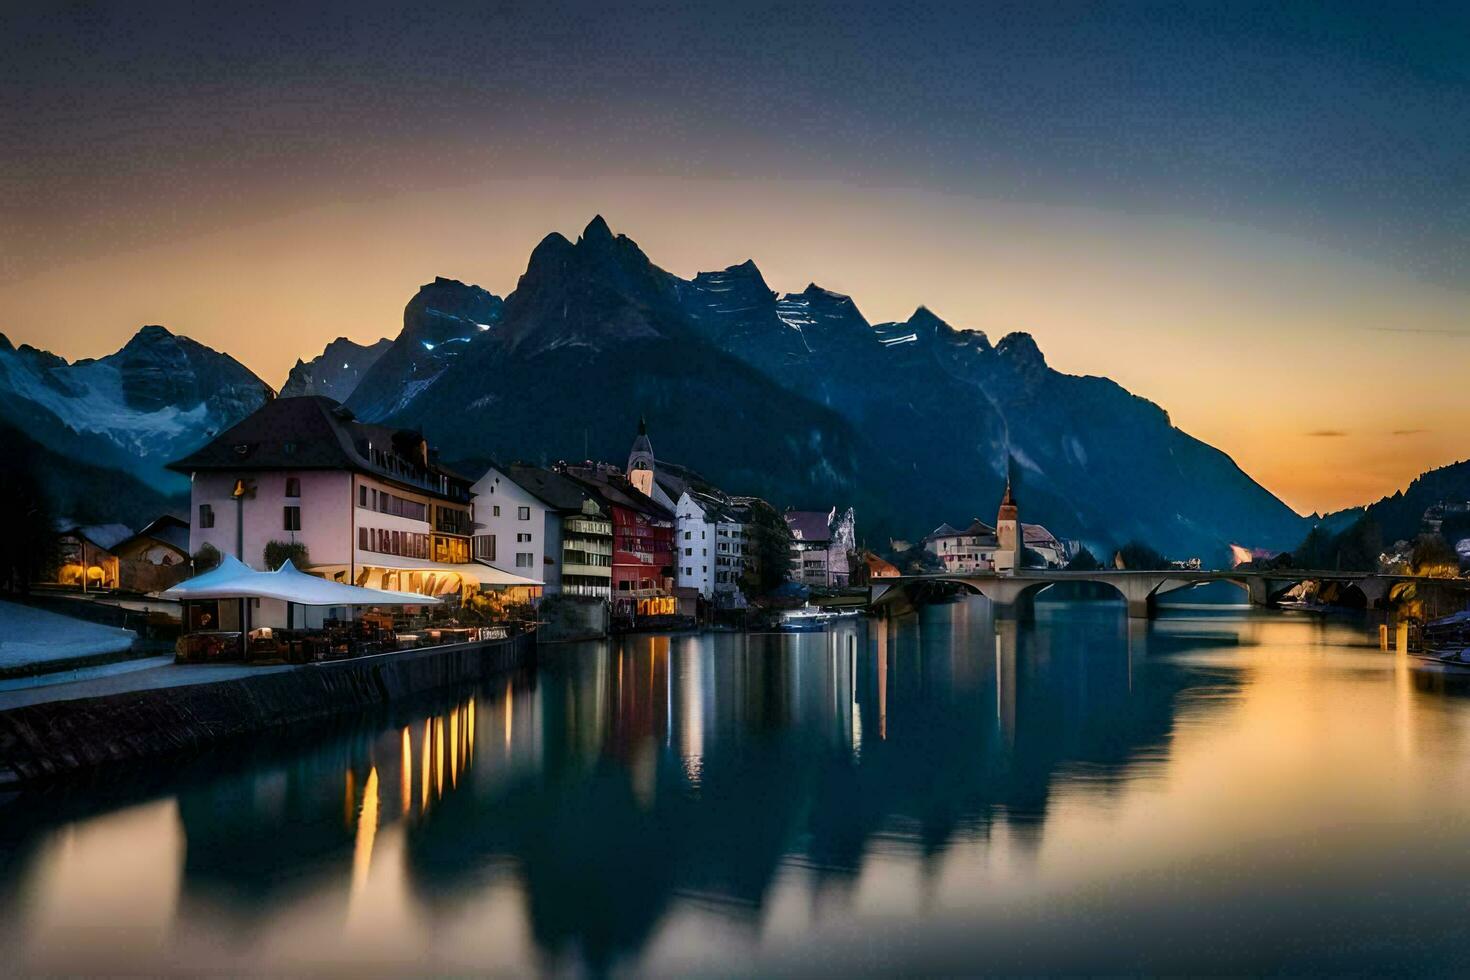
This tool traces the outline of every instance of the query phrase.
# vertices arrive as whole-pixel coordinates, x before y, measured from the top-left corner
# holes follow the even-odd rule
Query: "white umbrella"
[[[185,600],[252,598],[274,599],[310,606],[400,605],[427,605],[441,602],[438,598],[418,594],[369,589],[328,580],[300,572],[289,560],[274,572],[261,572],[250,568],[232,556],[225,555],[217,568],[180,583],[162,593],[162,597]]]

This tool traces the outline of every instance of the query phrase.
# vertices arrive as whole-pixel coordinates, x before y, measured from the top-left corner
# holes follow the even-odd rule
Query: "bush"
[[[309,563],[309,553],[305,545],[299,542],[291,542],[275,540],[267,543],[264,549],[263,558],[267,569],[272,571],[278,569],[289,559],[295,567],[301,568]]]
[[[1086,546],[1082,546],[1076,555],[1071,558],[1066,566],[1066,570],[1087,572],[1101,569],[1101,564],[1093,554]]]
[[[1168,561],[1161,553],[1144,543],[1137,541],[1131,541],[1118,550],[1115,557],[1115,565],[1127,570],[1161,570],[1169,567]]]
[[[192,556],[193,574],[199,574],[211,570],[218,566],[222,558],[221,553],[212,545],[206,542]]]

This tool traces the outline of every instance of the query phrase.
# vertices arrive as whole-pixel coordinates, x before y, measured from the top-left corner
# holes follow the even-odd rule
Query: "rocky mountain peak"
[[[1045,369],[1047,365],[1044,357],[1033,337],[1028,333],[1019,331],[1008,334],[999,341],[995,348],[997,354],[1019,367],[1031,369]]]
[[[581,237],[581,241],[588,242],[611,242],[614,238],[612,231],[603,217],[598,213],[586,226]]]

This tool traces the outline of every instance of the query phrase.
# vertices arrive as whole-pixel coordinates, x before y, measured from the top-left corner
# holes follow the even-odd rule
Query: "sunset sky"
[[[1177,425],[1230,453],[1244,469],[1303,513],[1361,503],[1397,489],[1422,470],[1470,456],[1470,107],[1470,9],[1462,5],[949,4],[945,5],[418,3],[409,8],[299,2],[205,9],[193,3],[8,5],[0,26],[0,333],[72,358],[108,354],[144,323],[158,323],[234,355],[273,385],[337,335],[365,342],[396,333],[407,298],[437,274],[507,293],[545,232],[576,233],[596,212],[681,276],[754,258],[776,290],[800,290],[810,281],[853,296],[870,321],[903,318],[922,303],[958,327],[1031,332],[1054,367],[1109,377],[1166,407]]]

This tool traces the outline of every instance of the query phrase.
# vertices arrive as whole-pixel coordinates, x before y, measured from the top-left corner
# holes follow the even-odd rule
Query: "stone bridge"
[[[1064,583],[1086,583],[1104,586],[1117,593],[1126,602],[1128,617],[1144,619],[1155,616],[1158,597],[1214,582],[1228,582],[1244,591],[1252,605],[1272,606],[1294,586],[1306,581],[1333,581],[1359,589],[1369,607],[1385,602],[1394,583],[1413,580],[1412,576],[1330,571],[1287,570],[1253,571],[1201,571],[1179,570],[1140,571],[1122,570],[1070,571],[1033,569],[1006,576],[990,572],[946,573],[878,579],[871,582],[871,605],[881,611],[901,602],[921,602],[926,587],[932,585],[956,585],[990,600],[998,618],[1029,619],[1036,595],[1049,586]],[[1435,580],[1453,584],[1457,580]]]

